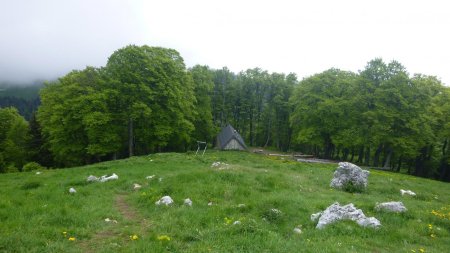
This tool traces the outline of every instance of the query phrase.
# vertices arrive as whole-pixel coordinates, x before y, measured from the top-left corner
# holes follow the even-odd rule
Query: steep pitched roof
[[[222,149],[227,145],[230,140],[234,139],[246,149],[247,148],[242,138],[238,132],[230,125],[226,125],[228,126],[224,127],[217,137],[218,139],[218,144],[220,149]]]

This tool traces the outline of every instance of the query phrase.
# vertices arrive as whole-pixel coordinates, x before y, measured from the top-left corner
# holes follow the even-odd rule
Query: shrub
[[[35,170],[42,170],[46,168],[44,167],[39,164],[35,162],[31,162],[27,163],[27,164],[23,166],[22,170],[23,172],[27,172]]]

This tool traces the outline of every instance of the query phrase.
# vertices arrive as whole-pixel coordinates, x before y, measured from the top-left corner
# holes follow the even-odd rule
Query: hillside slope
[[[203,157],[187,154],[163,153],[70,169],[8,174],[0,174],[0,252],[274,252],[422,252],[444,252],[450,248],[450,184],[387,172],[371,171],[368,190],[360,195],[333,190],[328,186],[336,165],[307,164],[243,152],[207,152]],[[336,223],[321,230],[315,229],[316,223],[310,220],[310,215],[323,210],[336,201],[342,204],[354,203],[357,208],[361,208],[367,216],[374,216],[381,221],[382,227],[378,229],[362,228],[350,221]],[[374,211],[375,202],[402,201],[408,209],[404,215]],[[120,179],[102,183],[98,182],[88,183],[85,179],[90,175],[98,176],[116,173]],[[172,206],[158,206],[154,203],[164,195],[170,195],[175,202]],[[417,193],[417,197],[401,196],[400,189],[408,189]],[[185,198],[190,198],[193,203],[192,208],[183,204]],[[218,161],[228,164],[211,168],[211,164]],[[303,233],[295,234],[293,229],[301,226]],[[69,187],[74,187],[78,193],[70,194]],[[143,187],[135,191],[132,184],[138,184]],[[107,218],[114,221],[106,222]],[[154,175],[152,179],[145,178]],[[271,210],[278,209],[280,213]]]

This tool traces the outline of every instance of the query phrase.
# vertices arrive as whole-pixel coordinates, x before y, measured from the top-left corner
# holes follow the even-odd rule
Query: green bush
[[[30,162],[26,164],[25,164],[22,169],[23,172],[27,172],[37,170],[42,170],[46,168],[44,167],[39,164],[35,162]]]

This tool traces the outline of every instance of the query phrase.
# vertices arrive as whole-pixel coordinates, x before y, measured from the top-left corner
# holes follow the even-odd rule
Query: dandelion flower
[[[158,240],[163,241],[170,241],[171,239],[169,236],[165,235],[161,235],[157,237]]]
[[[135,233],[134,235],[130,235],[130,239],[133,240],[137,240],[138,238],[138,237]]]
[[[75,241],[77,239],[74,237],[69,237],[68,240],[71,241]]]
[[[425,249],[421,248],[418,250],[422,253],[426,252],[425,251]]]
[[[434,234],[429,235],[433,238],[437,237],[434,235],[436,234]]]

